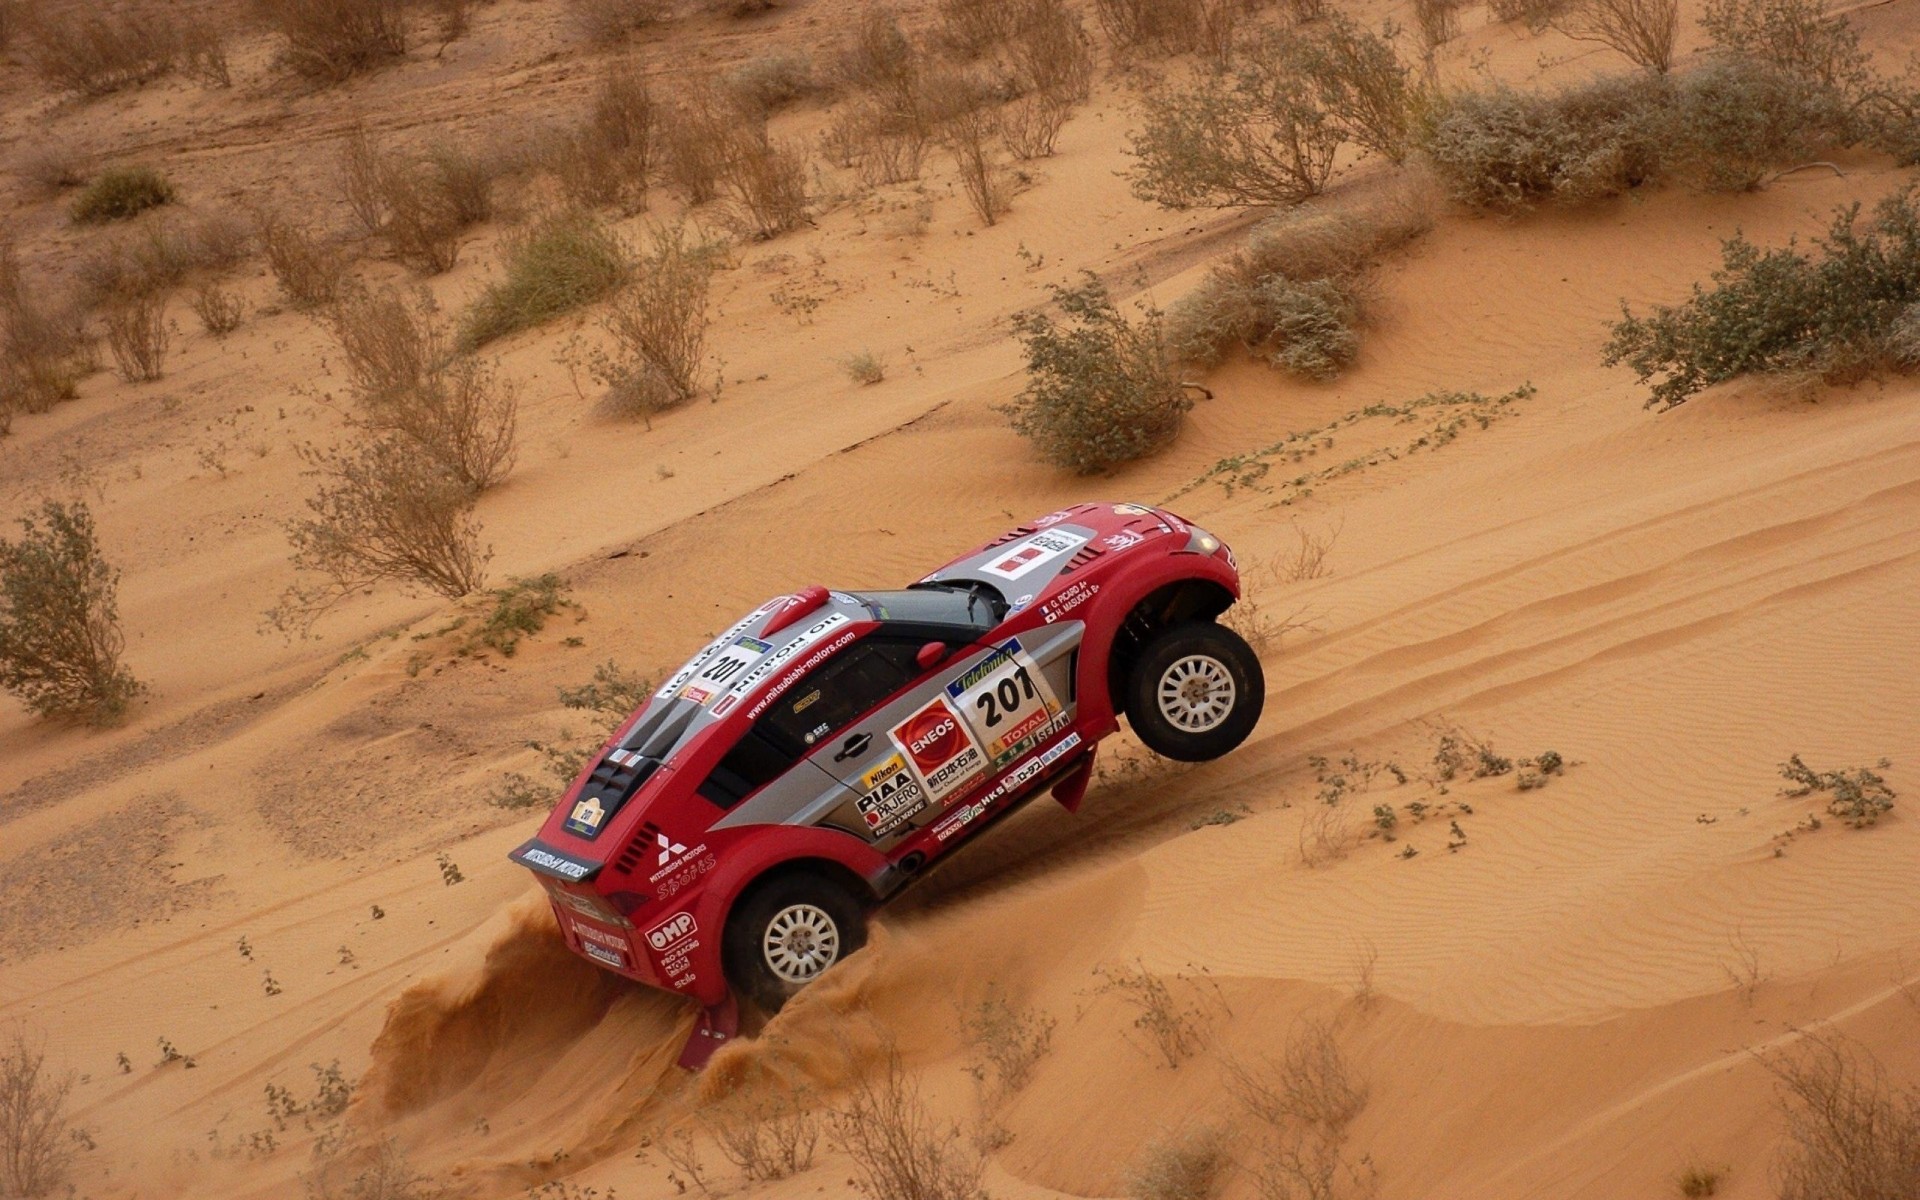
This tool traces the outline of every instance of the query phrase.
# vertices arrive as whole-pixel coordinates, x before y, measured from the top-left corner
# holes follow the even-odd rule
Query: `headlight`
[[[1211,556],[1221,549],[1222,543],[1217,537],[1197,527],[1190,526],[1190,539],[1184,551]]]

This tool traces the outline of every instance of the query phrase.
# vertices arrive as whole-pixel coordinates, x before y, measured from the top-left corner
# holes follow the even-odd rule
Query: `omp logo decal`
[[[697,932],[697,923],[691,913],[683,912],[670,917],[647,932],[646,937],[649,944],[656,952],[663,952]]]
[[[674,857],[686,853],[687,847],[682,844],[675,842],[663,833],[656,833],[656,842],[659,849],[657,865],[664,868]]]

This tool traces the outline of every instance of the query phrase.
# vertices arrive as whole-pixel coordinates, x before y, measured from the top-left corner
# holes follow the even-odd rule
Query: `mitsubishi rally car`
[[[898,591],[836,591],[816,585],[762,604],[699,651],[617,729],[533,837],[510,854],[544,884],[570,948],[618,975],[694,998],[705,1011],[680,1060],[695,1068],[739,1028],[738,995],[768,1012],[865,942],[865,913],[898,893],[932,864],[1045,790],[1076,812],[1089,782],[1097,742],[1116,731],[1122,713],[1145,746],[1168,758],[1199,762],[1229,753],[1251,733],[1265,701],[1262,667],[1249,645],[1215,620],[1239,598],[1239,577],[1229,548],[1166,510],[1131,504],[1085,503],[1020,526]]]

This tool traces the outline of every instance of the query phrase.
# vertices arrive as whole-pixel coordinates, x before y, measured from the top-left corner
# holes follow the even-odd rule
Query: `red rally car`
[[[1252,731],[1264,703],[1264,677],[1256,654],[1217,619],[1240,595],[1232,552],[1218,539],[1160,508],[1087,502],[1018,527],[901,590],[847,592],[815,586],[768,601],[705,646],[624,722],[568,790],[535,837],[510,854],[542,881],[571,948],[621,976],[692,997],[706,1010],[680,1061],[695,1068],[738,1029],[737,994],[769,1011],[864,942],[866,913],[904,888],[942,856],[1045,790],[1074,812],[1086,791],[1097,742],[1117,730],[1121,713],[1147,748],[1182,761],[1214,759],[1236,748]]]

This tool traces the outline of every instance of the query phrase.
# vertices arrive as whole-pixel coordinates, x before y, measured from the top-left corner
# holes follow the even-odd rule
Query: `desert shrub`
[[[1571,38],[1604,44],[1620,53],[1635,64],[1653,73],[1664,75],[1671,70],[1679,13],[1678,0],[1574,0],[1553,19],[1553,24]]]
[[[1657,179],[1663,164],[1662,137],[1668,93],[1660,80],[1638,77],[1605,79],[1555,93],[1525,93],[1503,86],[1485,91],[1460,93],[1443,100],[1425,132],[1422,146],[1455,199],[1471,207],[1512,213],[1549,200],[1575,203],[1615,194]]]
[[[727,88],[746,105],[762,114],[773,112],[820,90],[820,84],[815,77],[812,58],[804,52],[787,50],[773,52],[751,60],[728,72],[724,78]]]
[[[1430,54],[1438,47],[1456,38],[1459,33],[1459,0],[1413,0],[1412,7],[1415,26],[1418,31],[1423,48]]]
[[[1509,24],[1523,24],[1534,34],[1542,33],[1550,27],[1553,20],[1568,4],[1570,0],[1488,0],[1488,9],[1496,20]]]
[[[76,268],[82,299],[91,306],[105,305],[177,287],[195,273],[220,272],[243,261],[250,239],[245,225],[228,214],[214,213],[185,223],[157,220],[146,222],[128,236],[107,240],[81,258]]]
[[[652,680],[622,669],[615,660],[610,659],[596,666],[589,682],[576,688],[561,687],[557,689],[559,702],[566,708],[591,711],[615,717],[624,717],[638,708],[650,695],[653,689]]]
[[[272,209],[261,209],[255,213],[255,232],[271,272],[290,303],[298,309],[309,310],[331,304],[338,298],[346,282],[349,260],[344,250],[334,241]]]
[[[147,82],[171,70],[179,49],[179,36],[169,20],[151,11],[87,4],[21,6],[18,17],[25,35],[25,58],[35,73],[52,85],[90,96],[99,96]]]
[[[534,326],[608,295],[627,278],[631,264],[616,234],[587,214],[563,213],[545,219],[508,239],[505,249],[505,279],[490,285],[468,310],[462,322],[458,342],[469,350],[514,332]]]
[[[871,186],[899,183],[919,177],[931,133],[914,113],[904,117],[871,98],[861,98],[840,114],[822,138],[822,149],[833,162],[855,168],[862,183]]]
[[[355,121],[342,142],[337,173],[341,187],[357,223],[366,234],[384,236],[395,256],[418,271],[434,275],[451,268],[456,263],[461,232],[491,217],[493,169],[486,161],[444,142],[415,159],[404,159],[382,151],[369,129]]]
[[[1342,1053],[1330,1024],[1308,1020],[1291,1034],[1282,1057],[1253,1064],[1229,1062],[1228,1089],[1258,1128],[1243,1162],[1260,1195],[1272,1197],[1332,1197],[1350,1191],[1370,1195],[1371,1171],[1367,1157],[1351,1162],[1344,1151],[1348,1128],[1367,1104],[1370,1088]]]
[[[342,350],[351,381],[350,392],[359,410],[355,422],[378,437],[396,437],[476,494],[497,484],[512,469],[518,406],[513,389],[499,380],[492,369],[472,356],[453,352],[452,338],[439,318],[430,296],[422,293],[410,302],[396,292],[350,296],[335,308],[327,321]]]
[[[805,160],[798,148],[769,137],[763,124],[749,124],[732,130],[724,154],[720,179],[732,201],[727,215],[731,224],[746,236],[761,240],[770,239],[798,227],[808,219]]]
[[[1000,168],[993,160],[991,144],[1000,127],[997,115],[989,106],[985,95],[976,84],[967,83],[953,100],[940,125],[940,139],[954,159],[967,198],[985,225],[992,226],[1008,207],[1008,190]]]
[[[678,103],[660,113],[659,134],[667,180],[677,188],[691,206],[707,203],[718,196],[730,154],[737,146],[742,125],[754,119],[740,109],[737,98],[701,78],[684,88]],[[764,118],[756,122],[764,138]]]
[[[1848,111],[1833,92],[1757,59],[1730,57],[1715,60],[1678,78],[1674,103],[1677,128],[1668,143],[1683,162],[1683,169],[1710,191],[1745,191],[1759,187],[1770,173],[1783,165],[1804,161],[1826,148],[1850,141]]]
[[[1233,71],[1208,74],[1191,85],[1150,92],[1143,102],[1144,128],[1128,133],[1135,164],[1129,175],[1135,195],[1176,209],[1195,205],[1294,204],[1321,192],[1333,176],[1339,151],[1349,143],[1398,159],[1404,155],[1407,133],[1407,75],[1388,42],[1346,19],[1334,15],[1315,27],[1275,34]]]
[[[0,237],[0,434],[5,432],[14,412],[44,412],[60,401],[76,397],[78,381],[95,368],[94,346],[78,316],[45,299],[41,289],[29,285],[12,244]]]
[[[1873,79],[1870,58],[1861,46],[1858,35],[1845,16],[1828,16],[1821,0],[1708,0],[1699,22],[1716,50],[1755,59],[1852,99],[1869,87]]]
[[[921,54],[901,28],[892,13],[883,7],[876,6],[867,9],[853,28],[849,39],[838,55],[836,74],[848,87],[900,97],[917,90],[922,71]]]
[[[888,1045],[879,1072],[864,1074],[853,1083],[842,1106],[828,1116],[829,1141],[853,1161],[855,1187],[866,1200],[978,1200],[985,1163],[967,1149],[959,1127],[941,1127],[926,1109],[895,1048]]]
[[[1199,48],[1207,0],[1093,0],[1096,17],[1117,52],[1186,53]]]
[[[162,377],[165,357],[170,341],[170,330],[165,317],[165,293],[148,292],[129,296],[109,306],[103,317],[107,342],[121,377],[130,383],[155,381]]]
[[[998,48],[1010,37],[1018,17],[1018,0],[939,0],[936,10],[936,35],[943,46],[964,58],[978,58]]]
[[[343,194],[359,228],[369,236],[377,236],[385,226],[387,218],[383,180],[385,161],[374,135],[363,122],[356,120],[349,125],[338,154],[337,175]]]
[[[613,44],[624,40],[636,32],[666,21],[674,14],[671,0],[569,0],[569,14],[573,24],[590,42],[601,45]]]
[[[627,215],[644,209],[656,149],[658,114],[650,89],[637,63],[616,60],[605,69],[597,84],[586,120],[557,138],[548,159],[569,202],[582,207],[614,206]]]
[[[999,994],[990,992],[980,1003],[962,1014],[961,1031],[969,1050],[969,1072],[980,1085],[987,1103],[993,1106],[1026,1087],[1040,1061],[1049,1051],[1056,1021],[1030,1008],[1015,1005]]]
[[[480,589],[488,553],[478,545],[478,527],[472,516],[475,492],[399,437],[365,439],[341,448],[301,451],[319,485],[306,502],[310,515],[290,521],[286,527],[296,569],[321,575],[321,582],[292,584],[268,618],[281,629],[306,627],[340,600],[386,581],[421,587],[453,599]]]
[[[20,697],[31,711],[45,715],[87,715],[99,724],[119,715],[143,688],[119,659],[125,644],[118,623],[116,597],[119,573],[102,558],[89,509],[83,501],[45,500],[37,514],[20,518],[21,534],[17,541],[0,540],[0,686]]]
[[[851,381],[864,386],[880,383],[885,377],[886,359],[865,349],[841,357],[836,360]]]
[[[218,30],[206,24],[190,24],[180,28],[178,40],[178,65],[183,74],[205,86],[227,88],[233,85],[224,43]]]
[[[1920,1088],[1900,1087],[1888,1080],[1882,1068],[1863,1051],[1831,1035],[1809,1034],[1795,1053],[1762,1060],[1780,1084],[1788,1135],[1776,1165],[1775,1174],[1780,1200],[1885,1200],[1920,1195]]]
[[[1014,157],[1024,161],[1051,156],[1059,133],[1071,112],[1071,102],[1062,95],[1045,91],[1029,91],[998,110],[995,116],[996,127],[1002,142]]]
[[[1814,771],[1796,754],[1779,767],[1779,774],[1793,786],[1782,789],[1781,795],[1795,799],[1821,792],[1828,796],[1828,813],[1844,820],[1856,829],[1870,826],[1893,807],[1896,794],[1875,770],[1863,767],[1828,771]],[[1883,758],[1876,764],[1881,771],[1887,769],[1891,764]]]
[[[102,223],[130,218],[149,209],[171,203],[176,196],[171,185],[157,170],[145,167],[112,168],[95,177],[77,196],[71,209],[72,219],[79,223]]]
[[[208,334],[221,338],[239,328],[244,316],[244,309],[241,300],[214,281],[206,279],[196,286],[189,300],[190,306]]]
[[[1006,51],[1017,77],[1028,91],[1037,91],[1060,101],[1083,101],[1089,96],[1094,69],[1093,53],[1079,15],[1060,0],[1024,0]]]
[[[1692,299],[1678,306],[1657,306],[1644,318],[1627,311],[1612,327],[1603,361],[1631,366],[1641,384],[1655,379],[1647,405],[1672,408],[1708,386],[1748,373],[1807,372],[1831,382],[1848,382],[1881,367],[1905,368],[1900,333],[1920,299],[1920,190],[1910,187],[1884,198],[1864,222],[1858,204],[1839,210],[1812,255],[1790,245],[1765,252],[1738,235],[1726,242],[1711,292],[1696,285]]]
[[[1012,323],[1027,356],[1028,384],[1004,409],[1017,433],[1033,442],[1044,461],[1084,474],[1097,473],[1152,453],[1175,437],[1192,402],[1173,373],[1162,335],[1162,315],[1150,308],[1139,322],[1129,321],[1113,301],[1104,284],[1089,272],[1078,288],[1052,287],[1053,301],[1069,322],[1062,325],[1042,310],[1018,314]]]
[[[783,1089],[764,1091],[742,1091],[717,1108],[705,1121],[723,1157],[736,1166],[746,1181],[783,1179],[811,1168],[819,1138],[821,1118],[806,1106],[805,1094]]]
[[[333,84],[406,55],[407,44],[405,0],[254,0],[266,24],[282,39],[281,59],[288,68],[307,80]]]
[[[0,1045],[0,1195],[28,1198],[49,1195],[65,1182],[77,1141],[71,1135],[65,1108],[73,1080],[70,1076],[57,1076],[46,1067],[44,1049],[21,1028],[15,1026]]]
[[[1208,1200],[1216,1194],[1231,1165],[1231,1160],[1223,1140],[1216,1130],[1202,1129],[1176,1137],[1149,1142],[1127,1173],[1125,1194],[1132,1200]]]
[[[686,402],[699,392],[698,374],[704,362],[710,260],[703,248],[688,243],[683,227],[656,231],[651,247],[636,265],[632,281],[616,297],[602,325],[613,341],[614,351],[597,354],[590,362],[591,374],[608,389],[608,405],[619,414],[646,418]]]
[[[1174,361],[1209,367],[1219,364],[1228,348],[1236,343],[1250,352],[1266,351],[1275,364],[1315,378],[1326,378],[1350,361],[1356,349],[1365,277],[1382,256],[1424,234],[1432,225],[1431,210],[1418,186],[1392,189],[1333,210],[1295,209],[1268,219],[1253,229],[1246,247],[1215,267],[1196,289],[1168,308],[1166,338]]]
[[[18,176],[40,191],[50,195],[83,185],[93,176],[92,156],[68,139],[29,143],[17,152],[13,165]]]

